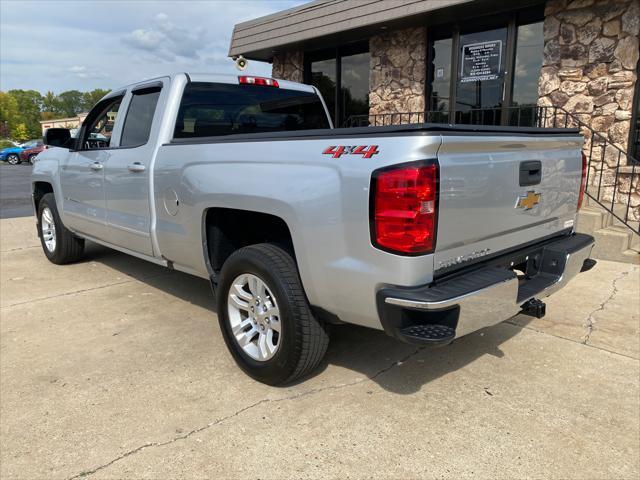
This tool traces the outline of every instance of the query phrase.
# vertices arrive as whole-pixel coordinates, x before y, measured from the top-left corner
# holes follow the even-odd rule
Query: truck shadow
[[[394,393],[406,395],[414,393],[431,382],[456,371],[488,354],[499,359],[505,357],[499,346],[519,333],[522,328],[509,324],[499,324],[456,340],[450,345],[436,348],[407,345],[388,336],[383,332],[362,327],[348,325],[334,327],[330,346],[326,359],[327,363],[356,371],[364,375],[384,389]]]
[[[387,391],[403,395],[415,393],[431,382],[460,369],[486,355],[502,359],[504,355],[499,346],[519,333],[523,327],[511,324],[501,324],[456,340],[452,345],[436,348],[426,348],[408,345],[391,338],[381,331],[352,325],[330,325],[331,340],[327,354],[322,364],[311,375],[295,383],[302,384],[311,378],[321,375],[326,370],[332,370],[337,367],[357,372],[357,382],[369,379]],[[209,284],[206,280],[151,264],[139,259],[92,244],[87,250],[86,261],[96,261],[191,304],[216,313],[215,305]],[[209,335],[218,329],[216,318],[212,315],[211,320],[215,330],[202,331],[202,335]],[[218,348],[225,348],[218,333]],[[346,379],[344,383],[354,381]]]

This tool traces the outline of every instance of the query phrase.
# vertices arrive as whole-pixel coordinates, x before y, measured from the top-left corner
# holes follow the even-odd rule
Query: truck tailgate
[[[436,250],[434,268],[438,276],[503,251],[572,230],[575,218],[582,174],[581,148],[583,141],[582,137],[574,134],[541,136],[527,135],[500,136],[488,135],[445,135],[437,155],[440,166],[440,193]]]

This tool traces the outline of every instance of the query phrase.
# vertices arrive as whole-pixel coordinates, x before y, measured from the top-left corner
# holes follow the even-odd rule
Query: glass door
[[[474,124],[497,125],[501,123],[505,89],[505,76],[507,33],[507,27],[471,33],[460,33],[457,52],[457,75],[455,99],[456,123]]]
[[[539,79],[543,55],[543,8],[538,6],[499,15],[475,18],[471,21],[442,25],[429,29],[427,68],[427,122],[498,125],[535,126]]]

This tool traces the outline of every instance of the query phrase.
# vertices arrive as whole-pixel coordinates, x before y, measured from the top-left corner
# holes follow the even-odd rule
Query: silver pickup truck
[[[333,129],[324,102],[315,87],[271,78],[179,73],[112,90],[89,114],[75,139],[64,129],[47,130],[44,140],[51,147],[39,155],[32,172],[33,200],[44,255],[57,265],[80,260],[86,239],[172,269],[209,279],[216,299],[219,323],[228,348],[240,367],[252,377],[269,384],[284,384],[308,373],[322,360],[328,345],[328,325],[350,323],[383,330],[399,340],[420,345],[444,345],[463,335],[500,322],[522,312],[540,317],[545,310],[544,298],[565,285],[574,275],[590,267],[593,238],[574,232],[574,222],[585,190],[585,162],[581,155],[582,139],[577,130],[462,126],[425,124],[404,126]]]

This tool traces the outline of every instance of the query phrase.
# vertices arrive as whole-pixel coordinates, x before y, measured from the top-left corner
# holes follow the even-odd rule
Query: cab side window
[[[132,96],[125,119],[122,136],[120,142],[120,147],[134,147],[143,145],[148,142],[155,112],[161,90],[161,87],[151,87],[133,91]]]
[[[106,100],[98,104],[88,116],[83,127],[80,149],[85,150],[101,149],[110,147],[111,137],[113,129],[123,97],[118,97]]]

